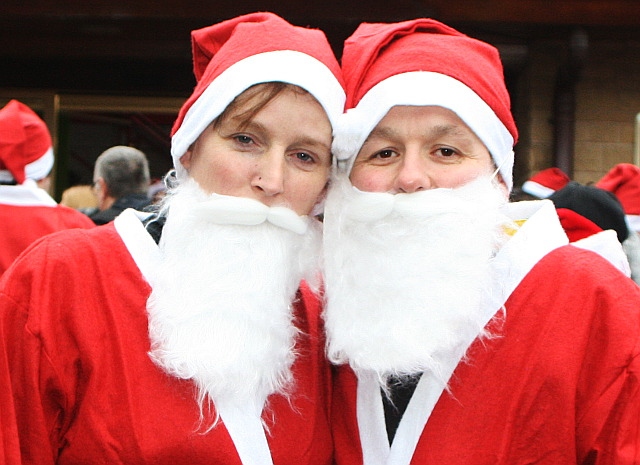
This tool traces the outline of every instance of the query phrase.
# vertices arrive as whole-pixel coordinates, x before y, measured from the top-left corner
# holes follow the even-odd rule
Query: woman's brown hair
[[[235,98],[225,109],[212,123],[212,127],[215,129],[237,108],[241,107],[250,102],[254,102],[251,106],[241,113],[234,116],[235,119],[239,120],[241,126],[246,124],[260,111],[270,102],[283,92],[290,91],[299,94],[307,94],[307,91],[295,85],[282,82],[269,82],[254,85],[250,87]]]

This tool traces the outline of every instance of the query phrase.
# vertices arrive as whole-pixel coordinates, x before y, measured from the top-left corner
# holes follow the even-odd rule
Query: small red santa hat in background
[[[418,19],[391,24],[377,23],[362,23],[345,43],[342,64],[347,93],[347,110],[335,132],[333,150],[343,170],[350,171],[356,156],[368,135],[394,105],[442,106],[456,113],[485,144],[509,189],[512,187],[513,149],[518,137],[517,129],[510,110],[510,99],[504,80],[502,64],[497,49],[489,44],[469,37],[433,19]]]
[[[294,26],[278,16],[267,11],[242,16],[191,32],[194,69],[197,84],[192,94],[182,107],[173,127],[171,152],[178,176],[183,169],[179,160],[208,125],[240,94],[255,84],[277,81],[297,85],[315,97],[325,110],[332,125],[344,109],[345,94],[341,69],[325,35],[321,30]]]
[[[0,182],[15,182],[22,184],[29,179],[37,181],[46,177],[50,172],[54,163],[54,159],[51,135],[45,122],[28,106],[16,100],[11,100],[4,108],[0,109]]]
[[[596,183],[596,186],[613,193],[620,201],[624,209],[628,225],[633,231],[640,232],[640,167],[629,163],[621,163],[616,165]]]
[[[553,167],[542,170],[523,183],[522,190],[526,193],[542,199],[547,198],[557,191],[565,187],[571,180],[567,174],[557,167]]]

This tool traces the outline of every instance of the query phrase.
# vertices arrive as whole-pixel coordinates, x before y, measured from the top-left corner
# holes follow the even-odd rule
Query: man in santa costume
[[[50,233],[70,228],[90,228],[94,226],[87,216],[68,207],[56,203],[47,192],[50,186],[50,175],[54,162],[54,157],[51,137],[45,122],[28,106],[16,100],[11,100],[0,111],[0,277],[22,251],[36,240]]]
[[[334,153],[339,165],[325,204],[324,228],[326,304],[325,313],[329,357],[338,365],[332,404],[337,464],[374,464],[637,464],[640,458],[640,293],[636,285],[597,253],[569,245],[551,200],[507,203],[512,183],[513,147],[518,137],[497,49],[428,18],[392,24],[362,24],[345,43],[342,62],[347,92],[347,111],[334,131]]]
[[[320,302],[309,286],[318,281],[317,261],[321,239],[319,221],[314,217],[323,199],[331,168],[332,125],[343,110],[345,97],[340,68],[322,31],[294,26],[270,13],[253,13],[192,32],[196,88],[178,115],[172,134],[172,154],[176,171],[164,202],[155,216],[127,209],[111,223],[89,230],[54,234],[37,244],[4,276],[0,290],[0,404],[5,464],[60,464],[331,464],[333,447],[329,424],[329,366],[324,356],[324,339],[320,330]]]

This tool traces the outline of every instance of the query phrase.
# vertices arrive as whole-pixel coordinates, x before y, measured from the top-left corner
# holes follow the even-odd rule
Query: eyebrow
[[[237,128],[241,130],[250,130],[248,129],[264,132],[266,131],[266,127],[252,119],[244,120],[239,116],[234,116],[229,119],[230,123],[232,121]]]
[[[327,144],[317,139],[315,139],[310,137],[304,136],[296,140],[297,143],[304,145],[309,145],[315,147],[319,147],[328,151],[331,152],[331,144]]]
[[[444,125],[437,125],[429,128],[425,132],[426,135],[430,137],[440,137],[448,135],[460,136],[465,138],[469,136],[460,126],[456,125],[442,124]],[[364,142],[363,145],[370,141],[370,139],[378,138],[387,139],[393,139],[399,136],[399,132],[390,127],[385,126],[374,128]]]
[[[461,127],[457,125],[438,125],[431,128],[429,132],[435,136],[453,135],[460,136],[467,136],[468,134],[464,131],[463,131]]]
[[[370,141],[370,139],[376,138],[380,138],[391,139],[398,136],[398,132],[389,127],[384,126],[382,127],[376,126],[367,137],[364,142],[363,145]]]

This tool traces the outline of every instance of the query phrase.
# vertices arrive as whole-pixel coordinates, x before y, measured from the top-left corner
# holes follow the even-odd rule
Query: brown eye
[[[456,155],[456,153],[453,149],[447,148],[442,148],[440,149],[439,150],[440,154],[445,157],[450,157]]]
[[[379,158],[383,159],[390,158],[394,156],[394,152],[391,150],[382,150],[382,151],[375,153],[372,158]]]

